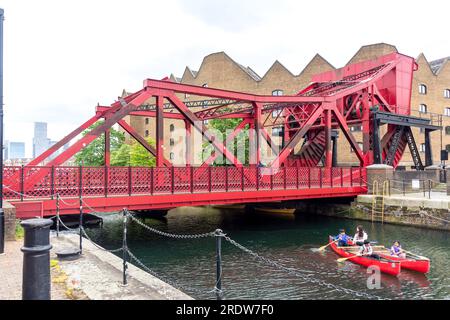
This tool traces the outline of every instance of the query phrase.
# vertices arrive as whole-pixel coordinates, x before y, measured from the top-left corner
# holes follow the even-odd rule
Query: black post
[[[222,300],[223,296],[222,295],[222,265],[221,248],[221,244],[222,238],[224,235],[222,230],[218,228],[215,232],[216,242],[216,288],[215,286],[216,296],[217,300]]]
[[[57,197],[56,202],[56,229],[57,237],[59,237],[60,225],[60,214],[59,197],[60,197],[58,193],[56,196]]]
[[[127,284],[127,279],[126,272],[128,267],[127,266],[127,225],[128,213],[127,209],[123,209],[123,243],[122,248],[123,268],[123,285],[126,286]]]
[[[374,157],[374,164],[380,164],[382,163],[382,159],[381,152],[382,152],[381,143],[379,132],[379,121],[376,117],[376,113],[373,113],[373,143],[374,151],[373,149]]]
[[[428,182],[429,188],[429,199],[431,199],[431,195],[432,181],[430,180],[428,180],[429,184]]]
[[[21,173],[20,171],[21,176],[20,187],[20,198],[23,203],[24,197],[24,165],[22,165],[21,168]]]
[[[82,253],[82,239],[83,219],[83,207],[82,198],[80,194],[79,203],[80,207],[79,222],[79,240],[80,256]]]
[[[332,167],[338,167],[338,142],[339,132],[334,130],[333,129],[332,136]]]
[[[1,161],[0,168],[0,254],[4,254],[5,229],[5,220],[3,208],[3,32],[4,10],[0,8],[0,163]]]
[[[50,226],[54,223],[48,219],[31,219],[21,222],[21,225],[24,229],[24,246],[20,249],[24,253],[23,264],[23,272],[22,295],[22,300],[50,300],[51,296],[50,291],[51,287],[50,268],[50,252],[51,248],[49,236]]]
[[[425,165],[426,167],[434,165],[433,164],[432,153],[431,140],[430,135],[431,131],[427,129],[425,129]]]

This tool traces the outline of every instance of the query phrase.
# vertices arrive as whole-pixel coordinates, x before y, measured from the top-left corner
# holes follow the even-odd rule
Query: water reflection
[[[393,225],[362,223],[368,232],[371,239],[376,239],[380,244],[389,245],[396,239],[400,239],[404,248],[430,258],[432,262],[430,273],[426,276],[405,270],[398,278],[383,275],[381,280],[382,288],[375,291],[367,289],[367,270],[350,262],[340,264],[336,263],[337,256],[328,250],[320,253],[312,250],[326,244],[328,234],[335,234],[339,228],[354,230],[359,221],[346,220],[305,214],[279,217],[275,215],[251,213],[243,211],[212,208],[179,208],[171,211],[165,218],[143,220],[147,225],[166,232],[185,234],[203,233],[220,228],[232,238],[262,255],[280,262],[287,266],[302,270],[318,279],[347,288],[365,292],[392,299],[450,299],[449,263],[450,259],[448,232]],[[144,262],[155,271],[175,280],[187,287],[204,290],[204,294],[187,293],[197,298],[214,299],[214,294],[208,293],[215,285],[215,245],[213,239],[180,240],[164,238],[151,233],[134,223],[130,223],[128,236],[130,249]],[[261,264],[226,242],[223,246],[223,287],[226,299],[351,299],[355,297],[306,282],[295,276]],[[121,245],[122,233],[122,219],[120,215],[109,215],[104,218],[104,227],[100,230],[90,230],[93,238],[107,248],[114,248]]]

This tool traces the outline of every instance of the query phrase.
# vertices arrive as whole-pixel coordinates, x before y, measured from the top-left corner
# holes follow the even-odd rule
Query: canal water
[[[327,243],[327,234],[336,234],[341,227],[353,234],[358,221],[319,216],[312,214],[298,214],[294,217],[245,212],[237,210],[226,210],[209,207],[205,208],[180,208],[173,210],[163,219],[142,219],[149,226],[167,232],[181,234],[195,234],[209,232],[219,228],[233,239],[261,255],[298,270],[311,277],[341,287],[371,294],[390,299],[450,299],[450,238],[448,232],[385,224],[363,222],[371,240],[377,240],[379,244],[389,245],[395,240],[400,240],[404,248],[431,259],[431,272],[427,275],[404,270],[399,277],[381,275],[381,289],[367,289],[367,270],[350,262],[336,263],[337,256],[329,250],[321,253],[315,249]],[[186,240],[170,239],[153,234],[135,223],[129,222],[128,237],[129,249],[152,270],[188,288],[186,293],[197,299],[215,299],[213,290],[215,283],[215,242],[213,238]],[[306,281],[294,275],[260,263],[250,256],[225,241],[223,247],[223,291],[226,299],[351,299],[358,298],[339,289],[332,289]],[[107,248],[121,247],[122,235],[122,217],[118,214],[105,215],[103,228],[88,231],[94,241]]]

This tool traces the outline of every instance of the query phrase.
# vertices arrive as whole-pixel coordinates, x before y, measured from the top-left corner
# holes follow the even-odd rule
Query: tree
[[[131,147],[129,144],[123,143],[121,147],[117,150],[116,150],[111,153],[111,166],[129,166],[130,164],[130,151]]]
[[[75,160],[78,165],[91,166],[101,166],[105,165],[104,153],[105,151],[105,134],[102,134],[88,145],[82,150],[75,155]],[[111,153],[113,153],[121,147],[124,143],[125,138],[124,134],[112,128],[110,130],[110,145]],[[102,120],[98,121],[82,133],[83,136],[85,136],[92,130],[105,122]]]
[[[130,151],[130,165],[133,166],[137,166],[154,167],[156,164],[156,160],[154,156],[146,149],[139,143],[136,141],[134,141],[131,146]],[[147,141],[150,145],[154,147],[156,142],[152,139],[148,137]]]
[[[238,157],[238,150],[244,151],[246,156],[242,159],[238,159],[244,164],[249,164],[249,141],[247,125],[236,137],[234,140],[234,149],[229,151],[233,153],[235,157]],[[238,118],[239,119],[214,119],[209,122],[209,127],[214,129],[222,134],[224,144],[228,133],[232,131],[241,123],[242,119]],[[214,161],[213,165],[218,166],[226,164],[229,162],[225,157],[219,158]],[[204,145],[204,149],[208,150],[207,154],[209,155],[209,150],[213,149],[213,145],[209,144]]]

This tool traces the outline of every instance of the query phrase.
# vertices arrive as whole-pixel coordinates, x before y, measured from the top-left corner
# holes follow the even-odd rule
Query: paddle
[[[338,242],[340,240],[336,240],[332,242],[330,242],[330,243],[319,248],[318,251],[322,251],[326,249],[326,248],[334,243]]]
[[[343,262],[349,259],[361,256],[360,254],[352,256],[345,258],[341,258],[337,259],[337,262]]]
[[[402,249],[403,252],[410,255],[418,258],[422,260],[431,260],[428,258],[424,257]]]

